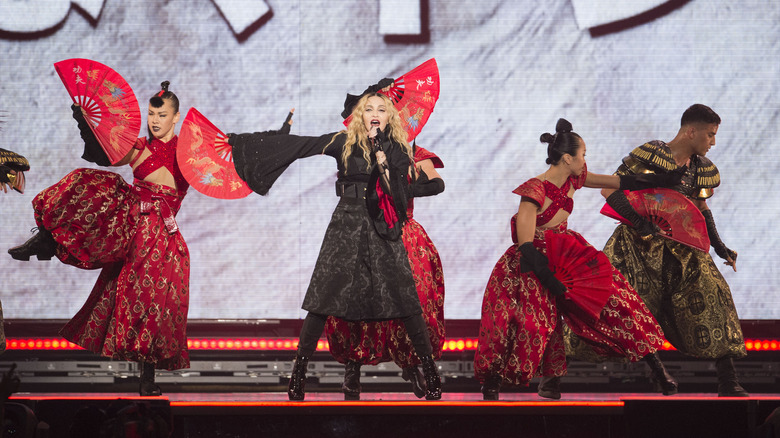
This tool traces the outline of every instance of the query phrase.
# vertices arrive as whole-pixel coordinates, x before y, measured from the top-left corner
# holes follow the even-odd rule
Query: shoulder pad
[[[634,149],[624,161],[625,165],[628,158],[633,158],[638,161],[641,165],[647,166],[651,169],[654,168],[666,171],[671,171],[677,168],[676,163],[670,149],[665,143],[656,140],[644,144]]]
[[[691,161],[691,166],[695,168],[696,181],[695,183],[698,188],[714,188],[720,186],[720,178],[718,169],[711,160],[703,156],[696,155]]]

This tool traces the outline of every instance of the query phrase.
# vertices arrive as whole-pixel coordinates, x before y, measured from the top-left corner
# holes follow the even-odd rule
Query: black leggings
[[[317,344],[324,330],[328,316],[309,312],[304,320],[300,334],[298,348],[297,352],[299,356],[306,357],[310,357],[315,352]],[[412,342],[416,355],[420,358],[432,355],[433,351],[422,314],[415,315],[399,318],[404,325],[407,332]]]

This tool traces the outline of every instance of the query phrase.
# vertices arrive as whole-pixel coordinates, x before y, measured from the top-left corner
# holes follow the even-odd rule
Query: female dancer
[[[331,354],[340,362],[345,364],[345,375],[342,390],[349,401],[359,399],[361,390],[360,369],[362,365],[372,365],[393,360],[402,370],[402,378],[411,382],[414,395],[421,399],[425,394],[426,385],[418,366],[419,361],[413,353],[413,346],[403,325],[394,320],[386,321],[349,321],[329,316],[326,329]],[[414,204],[412,198],[408,204],[406,213],[408,220],[404,226],[402,240],[406,249],[431,342],[434,349],[434,359],[440,359],[445,339],[445,332],[443,312],[444,294],[443,272],[439,254],[425,230],[413,217]],[[413,173],[410,177],[413,197],[433,196],[444,191],[444,182],[436,170],[443,167],[443,163],[439,157],[423,148],[414,145],[415,166],[410,169]]]
[[[422,363],[427,385],[426,399],[441,398],[441,384],[434,360],[406,251],[398,238],[405,218],[407,177],[412,152],[400,123],[398,112],[387,97],[376,93],[369,93],[360,98],[352,113],[352,121],[346,130],[317,137],[306,137],[287,135],[242,134],[229,136],[237,173],[253,190],[262,195],[266,194],[278,176],[296,159],[323,154],[337,159],[338,175],[336,190],[340,199],[327,230],[302,307],[309,312],[304,320],[288,390],[289,400],[303,400],[306,369],[329,315],[355,321],[401,319],[414,345],[416,354]],[[379,197],[374,203],[368,202],[373,196]],[[381,188],[377,188],[377,180],[381,181]]]
[[[175,216],[189,187],[176,162],[177,137],[173,130],[180,117],[178,96],[168,90],[169,81],[164,81],[161,90],[149,100],[148,119],[148,137],[138,139],[129,154],[116,165],[131,164],[135,180],[130,186],[117,173],[87,168],[74,170],[56,184],[38,194],[32,202],[39,232],[24,244],[8,250],[14,259],[27,260],[34,255],[40,260],[49,260],[54,255],[64,263],[84,269],[103,269],[85,304],[60,332],[66,339],[95,353],[116,359],[139,362],[141,374],[139,393],[143,396],[161,395],[161,390],[154,382],[154,368],[174,370],[189,367],[186,332],[189,294],[189,256],[187,247],[175,221]],[[102,165],[111,164],[85,121],[81,108],[74,105],[73,111],[85,143],[84,158]]]
[[[572,301],[566,287],[555,277],[548,265],[548,246],[552,240],[567,235],[578,245],[589,246],[582,236],[567,228],[567,219],[572,210],[574,192],[581,187],[608,187],[628,190],[671,185],[679,182],[681,173],[656,177],[634,176],[630,178],[588,173],[585,161],[586,144],[565,119],[559,119],[555,135],[544,133],[540,140],[548,145],[548,170],[512,191],[522,197],[518,212],[512,219],[513,245],[501,257],[494,268],[484,294],[478,346],[474,361],[475,375],[482,384],[483,399],[498,400],[501,384],[526,385],[537,375],[543,376],[537,392],[541,397],[560,399],[559,380],[566,372],[566,364],[561,319],[576,333],[604,355],[626,357],[633,361],[644,359],[649,365],[655,379],[660,382],[666,395],[677,393],[677,385],[654,353],[664,342],[662,330],[631,286],[604,258],[598,268],[613,270],[611,293],[604,297],[604,305],[597,319]]]

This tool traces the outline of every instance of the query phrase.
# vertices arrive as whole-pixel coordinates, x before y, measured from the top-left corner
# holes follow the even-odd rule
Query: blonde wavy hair
[[[377,96],[382,98],[389,114],[388,125],[390,128],[390,139],[401,146],[409,158],[413,163],[413,152],[412,147],[407,141],[407,133],[403,128],[398,110],[394,107],[393,102],[386,96],[380,93],[369,93],[361,97],[351,113],[352,119],[346,129],[341,131],[335,135],[325,148],[333,142],[338,135],[345,134],[347,136],[341,158],[346,168],[348,159],[355,147],[359,147],[362,152],[363,157],[367,163],[371,162],[370,156],[372,151],[372,148],[368,140],[368,131],[365,126],[363,119],[363,115],[367,102],[370,97]],[[368,169],[370,169],[370,163]]]

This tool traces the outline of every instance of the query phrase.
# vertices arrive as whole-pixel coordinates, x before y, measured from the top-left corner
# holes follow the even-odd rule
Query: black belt
[[[365,199],[366,195],[367,187],[367,183],[346,183],[336,181],[336,194],[341,197],[361,199]]]

